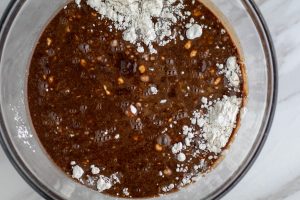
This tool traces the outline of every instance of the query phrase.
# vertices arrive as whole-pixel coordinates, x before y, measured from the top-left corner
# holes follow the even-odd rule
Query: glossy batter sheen
[[[94,165],[99,167],[102,175],[109,176],[117,171],[120,182],[104,192],[111,195],[125,197],[124,188],[128,189],[131,197],[149,197],[164,193],[161,187],[172,184],[178,184],[185,175],[181,172],[176,172],[178,161],[171,151],[171,146],[177,142],[182,141],[182,135],[177,134],[182,130],[182,126],[190,121],[188,117],[195,109],[199,108],[201,98],[212,96],[212,100],[226,95],[244,97],[243,80],[239,86],[240,92],[228,91],[228,84],[223,75],[217,74],[216,63],[225,63],[228,57],[235,56],[240,60],[236,47],[220,21],[203,5],[197,1],[194,6],[189,1],[185,1],[189,4],[185,9],[191,11],[196,22],[207,26],[201,37],[193,40],[177,40],[162,47],[155,46],[158,54],[138,53],[135,46],[122,40],[122,32],[114,30],[110,32],[108,27],[112,22],[98,19],[98,14],[92,9],[83,3],[80,10],[74,3],[70,3],[66,9],[61,10],[49,24],[40,38],[33,55],[30,67],[28,82],[28,99],[31,117],[36,131],[42,144],[55,163],[68,175],[72,175],[71,161],[75,161],[85,172],[82,178],[82,183],[96,190],[96,185],[88,181],[88,176],[93,177],[89,166]],[[195,169],[197,174],[205,172],[216,162],[218,156],[208,159],[212,154],[204,150],[199,156],[187,164],[189,172]],[[203,158],[205,159],[205,167],[196,170],[193,165]],[[180,31],[184,29],[178,24],[175,28]]]

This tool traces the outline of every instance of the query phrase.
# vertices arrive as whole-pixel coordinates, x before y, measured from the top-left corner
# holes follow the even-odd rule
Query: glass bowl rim
[[[213,198],[216,199],[220,199],[236,186],[239,182],[246,174],[250,169],[254,163],[261,151],[269,134],[271,128],[275,113],[277,101],[278,91],[278,80],[277,61],[276,54],[274,46],[271,35],[266,22],[262,14],[259,9],[254,0],[241,0],[243,4],[248,4],[256,19],[261,30],[260,37],[264,41],[266,41],[267,46],[264,47],[265,51],[267,48],[269,55],[265,56],[270,60],[268,60],[270,64],[273,74],[271,76],[273,83],[270,105],[269,115],[267,119],[264,132],[260,141],[253,153],[239,172],[237,176],[233,179]],[[11,163],[22,178],[40,195],[46,199],[60,199],[61,197],[49,190],[34,176],[17,155],[16,151],[12,148],[13,146],[11,142],[6,139],[7,132],[5,128],[1,108],[0,109],[0,143],[6,155]],[[0,56],[2,52],[2,48],[6,38],[8,32],[11,26],[15,16],[18,12],[25,0],[10,0],[9,4],[4,11],[0,21]],[[247,11],[249,14],[251,13]],[[0,58],[1,61],[1,55]]]

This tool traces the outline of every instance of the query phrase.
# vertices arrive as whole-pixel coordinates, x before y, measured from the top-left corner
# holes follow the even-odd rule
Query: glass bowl
[[[106,200],[119,198],[104,195],[77,183],[69,178],[53,163],[39,143],[28,112],[26,84],[30,60],[37,41],[43,30],[52,17],[69,1],[65,0],[56,1],[42,0],[20,0],[11,2],[1,22],[0,44],[0,140],[3,148],[15,168],[22,176],[39,194],[48,199],[89,199],[94,200],[99,199]],[[228,27],[230,25],[235,38],[238,38],[240,49],[243,55],[247,70],[249,95],[247,105],[247,111],[242,120],[238,133],[223,159],[211,173],[201,178],[195,183],[175,193],[155,198],[162,200],[184,200],[219,199],[236,184],[247,171],[256,158],[266,139],[273,117],[276,103],[277,85],[276,61],[275,54],[269,32],[261,15],[254,2],[250,0],[202,0],[209,8],[223,16],[223,20]]]

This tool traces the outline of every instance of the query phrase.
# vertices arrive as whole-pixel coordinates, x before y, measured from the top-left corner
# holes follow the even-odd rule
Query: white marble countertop
[[[222,199],[227,200],[296,200],[300,199],[300,159],[298,159],[300,154],[300,135],[298,131],[300,130],[300,83],[296,81],[300,79],[297,70],[300,70],[300,0],[255,0],[259,6],[269,26],[275,45],[278,57],[279,75],[279,89],[278,104],[276,114],[270,134],[264,147],[258,158],[250,170],[237,186]],[[36,200],[42,198],[30,188],[14,169],[0,147],[0,199],[7,200]],[[1,16],[9,0],[0,0],[0,16]]]

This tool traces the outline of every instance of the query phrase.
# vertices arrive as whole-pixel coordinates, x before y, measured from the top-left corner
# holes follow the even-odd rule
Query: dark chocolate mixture
[[[175,190],[179,187],[186,175],[192,172],[196,174],[206,172],[216,161],[219,156],[206,151],[202,152],[185,164],[186,170],[180,170],[181,164],[171,150],[172,145],[183,140],[182,135],[177,134],[182,131],[182,127],[190,121],[189,117],[194,110],[200,108],[202,97],[209,97],[213,100],[225,95],[230,96],[244,97],[243,84],[242,80],[238,90],[228,90],[228,82],[223,75],[218,73],[217,63],[225,63],[229,56],[234,56],[241,60],[236,47],[224,27],[213,13],[197,1],[194,6],[188,0],[185,10],[190,10],[195,21],[205,26],[202,37],[192,40],[177,40],[161,47],[155,46],[158,54],[138,53],[135,46],[122,40],[122,32],[109,29],[110,21],[98,19],[98,14],[86,4],[82,4],[80,10],[74,3],[70,3],[67,8],[60,11],[45,29],[37,45],[31,61],[28,83],[28,96],[30,112],[35,129],[42,144],[55,163],[66,173],[71,176],[72,170],[71,161],[75,161],[85,172],[80,182],[96,190],[97,176],[91,173],[90,166],[95,164],[100,170],[100,174],[109,177],[116,172],[120,182],[103,192],[112,195],[126,197],[128,192],[130,197],[149,197]],[[203,159],[202,167],[197,169],[192,166],[196,163]],[[178,24],[174,28],[184,31],[182,25]]]

